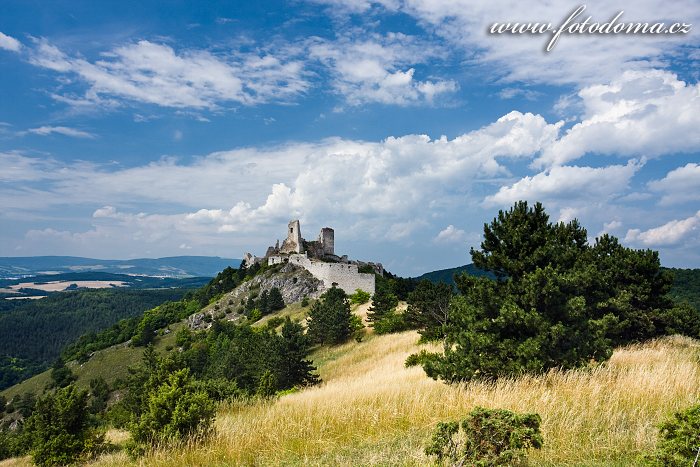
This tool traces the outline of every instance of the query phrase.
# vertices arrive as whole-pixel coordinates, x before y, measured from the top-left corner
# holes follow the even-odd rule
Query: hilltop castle
[[[334,284],[349,294],[353,294],[357,288],[373,294],[375,290],[375,277],[373,273],[359,273],[359,267],[369,267],[378,274],[383,274],[383,266],[378,263],[368,263],[357,261],[350,261],[346,255],[336,256],[334,249],[334,230],[329,227],[322,228],[316,241],[307,241],[301,236],[300,223],[297,219],[288,223],[287,237],[280,246],[279,239],[275,245],[268,248],[264,257],[257,257],[249,253],[245,253],[243,261],[246,268],[254,264],[265,261],[270,265],[285,263],[290,263],[305,268],[315,277],[323,282],[325,287],[330,289]]]

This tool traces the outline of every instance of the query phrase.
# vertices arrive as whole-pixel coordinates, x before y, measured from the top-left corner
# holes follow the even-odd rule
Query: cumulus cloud
[[[557,142],[545,149],[533,165],[540,167],[568,163],[588,153],[615,154],[626,156],[645,156],[650,157],[700,149],[700,134],[697,130],[700,126],[700,83],[688,84],[678,79],[674,73],[658,70],[640,72],[629,71],[608,84],[589,86],[578,92],[584,108],[582,120],[565,133]]]
[[[305,221],[321,220],[338,227],[345,226],[352,236],[394,241],[407,238],[430,225],[432,216],[444,216],[455,206],[463,205],[476,182],[509,174],[503,161],[530,157],[556,138],[558,127],[535,115],[512,112],[495,122],[452,139],[413,135],[372,142],[332,138],[313,143],[291,143],[275,147],[242,149],[212,154],[187,163],[168,158],[135,167],[118,167],[80,162],[64,164],[40,158],[13,154],[0,154],[16,180],[0,185],[0,196],[4,201],[0,213],[53,209],[63,206],[94,206],[92,220],[104,229],[106,225],[120,225],[130,233],[141,232],[141,238],[157,238],[156,233],[178,235],[220,235],[235,232],[239,236],[267,231],[295,216]],[[137,213],[156,203],[167,215]],[[191,240],[180,238],[177,244]]]
[[[689,163],[684,166],[671,171],[663,178],[659,180],[655,180],[648,183],[648,188],[653,192],[662,194],[658,204],[665,206],[669,206],[692,201],[700,201],[700,165],[696,163]]]
[[[464,230],[456,228],[454,225],[448,225],[446,228],[439,232],[437,236],[433,239],[435,243],[448,243],[446,244],[462,243],[466,240],[467,236],[466,232]]]
[[[391,33],[384,36],[374,35],[360,39],[347,37],[342,37],[336,41],[318,41],[309,47],[310,56],[327,66],[332,76],[332,85],[337,94],[341,94],[350,105],[358,105],[375,102],[379,103],[404,105],[427,102],[431,103],[439,96],[457,91],[458,84],[451,80],[432,79],[420,80],[415,78],[415,65],[423,64],[436,57],[445,54],[440,49],[410,36],[398,33]]]
[[[566,202],[587,203],[592,199],[600,202],[609,199],[625,190],[634,174],[640,169],[641,165],[638,161],[631,160],[625,165],[614,165],[600,168],[569,166],[557,166],[534,175],[525,177],[510,186],[503,186],[493,195],[487,196],[484,201],[485,206],[508,206],[519,200],[527,200],[548,202],[555,206]]]
[[[690,236],[697,237],[700,225],[700,210],[694,216],[679,220],[672,220],[660,226],[644,231],[637,229],[629,229],[626,235],[625,241],[649,247],[654,247],[668,245],[676,245],[688,240]]]
[[[103,54],[99,60],[90,61],[84,58],[70,56],[42,38],[30,52],[30,63],[63,74],[70,79],[88,87],[83,95],[62,95],[54,96],[74,105],[97,104],[116,105],[111,99],[116,98],[174,108],[214,109],[225,103],[250,105],[272,101],[286,101],[304,93],[309,86],[302,62],[283,51],[276,53],[245,53],[234,50],[225,55],[218,55],[206,50],[176,50],[169,46],[144,40],[116,48]]]
[[[19,52],[23,45],[16,39],[1,32],[0,33],[0,49],[8,50],[14,52]]]
[[[48,136],[52,134],[58,134],[71,137],[80,138],[93,139],[97,136],[91,133],[73,128],[62,126],[43,126],[31,129],[30,129],[23,133],[40,135],[41,136]]]

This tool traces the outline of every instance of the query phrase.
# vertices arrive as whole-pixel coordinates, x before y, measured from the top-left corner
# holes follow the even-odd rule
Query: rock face
[[[226,294],[217,302],[209,305],[199,312],[192,315],[188,318],[188,324],[191,329],[208,329],[215,319],[225,319],[230,321],[239,322],[244,319],[243,309],[249,296],[257,296],[264,291],[277,287],[280,291],[285,304],[294,303],[300,301],[305,297],[316,298],[325,290],[323,282],[313,276],[310,272],[303,268],[289,263],[285,263],[265,272],[242,284],[232,291]]]

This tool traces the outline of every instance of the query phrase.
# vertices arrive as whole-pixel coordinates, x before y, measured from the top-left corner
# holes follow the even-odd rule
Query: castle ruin
[[[245,268],[264,261],[270,265],[286,263],[290,263],[306,269],[315,277],[323,282],[325,288],[331,288],[334,284],[350,295],[358,289],[371,293],[375,293],[375,275],[371,273],[360,273],[358,268],[369,266],[376,273],[383,274],[382,264],[348,260],[347,255],[337,256],[334,249],[334,230],[329,227],[322,228],[316,241],[307,241],[301,236],[300,220],[291,220],[288,225],[286,238],[280,246],[279,239],[275,245],[268,248],[264,257],[256,257],[250,253],[246,253],[243,260]]]

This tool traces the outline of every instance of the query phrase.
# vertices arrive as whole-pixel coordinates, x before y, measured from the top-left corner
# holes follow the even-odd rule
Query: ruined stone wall
[[[375,276],[372,274],[364,274],[358,273],[358,268],[356,264],[330,263],[312,261],[305,255],[290,255],[289,262],[305,268],[315,277],[321,280],[326,288],[330,288],[335,283],[348,294],[353,294],[357,288],[373,294],[375,291]]]

